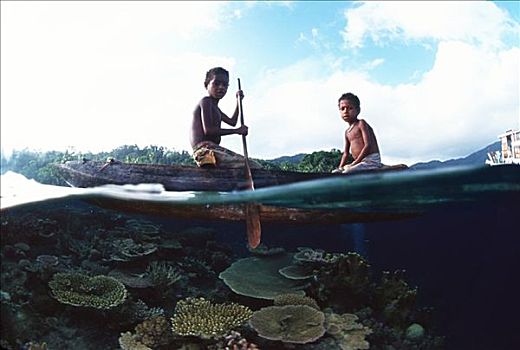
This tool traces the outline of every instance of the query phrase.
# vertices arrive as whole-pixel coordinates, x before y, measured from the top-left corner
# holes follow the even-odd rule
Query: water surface
[[[159,185],[113,186],[85,189],[45,186],[11,173],[2,175],[2,256],[2,346],[16,349],[30,342],[47,343],[50,349],[116,349],[121,332],[131,331],[146,318],[135,311],[136,304],[147,310],[149,316],[156,312],[171,318],[177,301],[192,296],[203,296],[216,302],[234,301],[257,310],[271,303],[238,295],[219,279],[218,275],[236,261],[253,255],[246,247],[245,223],[229,221],[186,220],[160,215],[151,215],[143,208],[157,204],[182,208],[201,205],[233,205],[251,202],[274,206],[333,211],[338,210],[367,213],[415,213],[400,219],[334,224],[263,223],[263,244],[293,253],[301,246],[333,253],[356,252],[370,264],[371,277],[377,284],[383,271],[404,270],[403,275],[410,288],[417,288],[416,304],[402,321],[422,323],[427,333],[421,340],[414,342],[380,329],[367,337],[372,349],[382,349],[392,341],[404,349],[511,349],[520,342],[516,327],[520,292],[514,280],[520,267],[518,217],[520,210],[520,170],[518,166],[484,166],[348,176],[235,193],[183,192],[165,192]],[[143,275],[154,261],[174,266],[183,278],[169,286],[140,288],[128,287],[129,299],[121,306],[108,310],[84,308],[63,304],[51,296],[49,283],[55,273],[72,271],[93,275],[108,275],[121,269]],[[142,247],[155,247],[152,253],[128,259],[120,255],[122,241],[130,239]],[[239,328],[243,335],[263,349],[286,349],[284,343],[261,339],[255,331],[247,327]],[[107,203],[103,199],[144,203],[142,212],[126,212],[91,203]],[[316,342],[295,346],[302,349],[334,348],[332,338],[326,335]],[[364,319],[362,307],[336,304],[319,307],[336,307],[337,312],[354,312]],[[207,349],[218,344],[191,340]],[[49,256],[56,257],[58,262],[47,267]],[[368,316],[365,324],[376,327]],[[436,340],[443,337],[444,341],[441,346]],[[403,333],[409,324],[400,326]],[[176,340],[177,347],[184,340]]]

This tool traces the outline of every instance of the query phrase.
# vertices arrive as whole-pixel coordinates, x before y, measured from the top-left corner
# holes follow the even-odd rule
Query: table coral
[[[252,311],[247,307],[236,303],[224,304],[213,304],[209,301],[203,298],[187,298],[178,302],[175,309],[174,316],[171,318],[173,333],[184,336],[196,336],[203,339],[214,339],[222,337],[229,333],[230,331],[239,326],[251,317]]]
[[[158,248],[155,244],[151,243],[136,243],[133,239],[129,238],[123,239],[116,239],[112,241],[112,253],[109,260],[115,261],[126,262],[138,259],[156,252]]]
[[[304,280],[313,278],[316,274],[316,273],[312,266],[296,264],[295,265],[291,265],[281,268],[278,272],[283,276],[289,279],[296,280]]]
[[[229,267],[225,271],[221,272],[219,276],[232,291],[238,294],[261,299],[274,299],[277,295],[291,293],[304,295],[303,289],[305,288],[306,284],[299,281],[292,280],[285,277],[279,273],[280,269],[291,264],[292,256],[288,254],[265,257],[252,257],[241,259],[235,262]]]
[[[261,337],[271,340],[278,340],[288,343],[296,343],[303,344],[312,342],[322,337],[325,333],[324,323],[325,319],[323,312],[306,305],[288,305],[286,306],[272,306],[263,308],[255,312],[251,318],[250,323],[251,327],[256,330]]]
[[[273,302],[275,306],[298,305],[306,305],[318,310],[320,309],[316,301],[312,298],[298,294],[283,294],[274,298]]]
[[[92,277],[79,273],[56,273],[53,278],[49,283],[52,296],[60,302],[66,304],[76,306],[90,307],[98,309],[110,309],[124,302],[128,292],[122,283],[111,277],[100,275]]]

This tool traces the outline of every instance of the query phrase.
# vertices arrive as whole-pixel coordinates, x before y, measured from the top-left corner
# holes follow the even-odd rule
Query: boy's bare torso
[[[216,102],[210,97],[206,96],[200,100],[193,113],[191,132],[191,137],[190,139],[192,147],[203,141],[210,141],[220,145],[221,140],[221,136],[217,134],[209,135],[204,132],[204,129],[220,129],[221,125],[221,112]],[[207,112],[203,116],[202,110],[203,104]]]
[[[353,158],[357,159],[362,152],[366,144],[368,147],[363,157],[375,153],[379,153],[379,149],[375,135],[372,128],[367,122],[362,119],[359,119],[350,126],[345,133],[346,139],[350,147],[350,152]]]

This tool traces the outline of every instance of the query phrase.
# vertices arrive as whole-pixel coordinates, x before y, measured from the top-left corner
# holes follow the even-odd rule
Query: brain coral
[[[309,306],[305,305],[288,305],[286,306],[272,306],[263,308],[255,312],[251,318],[250,324],[258,333],[261,337],[272,340],[278,340],[289,343],[298,343],[302,344],[312,342],[323,336],[326,331],[324,325],[325,317],[324,313]]]
[[[222,337],[228,334],[234,328],[239,326],[251,317],[252,311],[247,307],[236,303],[224,304],[213,304],[209,301],[202,298],[187,298],[177,303],[172,321],[172,328],[174,333],[184,336],[196,336],[205,339],[214,339]]]
[[[109,309],[123,303],[128,292],[122,283],[111,277],[101,275],[92,277],[79,273],[56,273],[53,277],[49,284],[52,296],[62,303],[77,306],[90,307],[100,309]]]

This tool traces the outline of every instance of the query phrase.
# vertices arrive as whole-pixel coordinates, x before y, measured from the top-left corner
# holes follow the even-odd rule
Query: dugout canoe
[[[106,185],[131,185],[151,183],[162,184],[167,191],[211,191],[226,192],[247,189],[247,182],[244,168],[231,169],[213,168],[200,168],[192,166],[125,163],[117,161],[106,162],[84,160],[82,161],[71,161],[55,165],[63,179],[71,186],[85,188]],[[242,221],[246,219],[245,205],[240,203],[228,204],[194,205],[135,199],[119,198],[108,196],[89,196],[83,199],[92,204],[101,207],[125,212],[172,217],[189,220],[234,221]],[[305,209],[258,204],[260,219],[262,223],[287,224],[333,224],[383,221],[404,219],[420,215],[414,211],[364,211],[344,209],[332,210]],[[289,171],[258,169],[251,169],[255,188],[260,188],[295,183],[308,180],[341,176],[345,175],[326,173],[308,173]],[[396,166],[386,166],[379,171],[406,170],[405,164]]]
[[[73,187],[87,188],[110,184],[118,185],[131,184],[154,183],[162,184],[167,191],[211,191],[226,192],[246,189],[248,184],[244,167],[236,168],[201,168],[193,166],[125,163],[114,160],[107,162],[83,160],[81,161],[69,161],[62,164],[56,164],[59,173],[66,183]],[[346,176],[330,173],[309,173],[290,171],[259,169],[251,169],[255,188],[261,188],[335,176]],[[405,170],[407,165],[396,165],[394,166],[385,166],[377,171]]]

